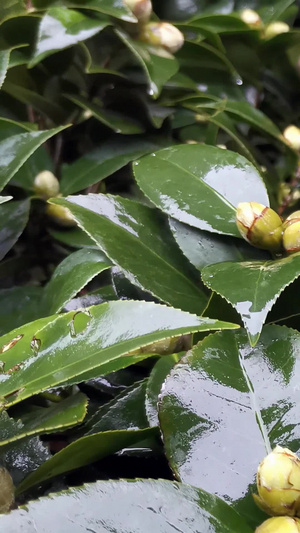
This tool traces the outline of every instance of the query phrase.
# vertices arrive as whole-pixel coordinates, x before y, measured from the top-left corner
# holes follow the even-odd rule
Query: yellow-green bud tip
[[[270,208],[256,202],[244,202],[237,205],[236,218],[236,223],[242,237],[255,247],[272,251],[280,251],[282,244],[282,221],[279,215]]]
[[[300,211],[297,211],[291,215],[285,221],[283,226],[284,230],[283,235],[283,246],[286,251],[290,254],[292,254],[300,251]]]
[[[251,9],[243,9],[245,10],[241,11],[240,16],[243,21],[250,26],[257,27],[261,26],[262,22],[260,17],[258,13],[255,11]]]
[[[278,21],[270,24],[265,27],[265,29],[264,33],[265,39],[270,39],[280,34],[289,32],[290,28],[289,25],[284,22]]]
[[[140,40],[146,42],[155,46],[161,46],[171,53],[175,53],[177,51],[183,46],[184,42],[184,37],[182,33],[173,25],[168,23],[162,22],[152,22],[154,23],[149,23],[144,26],[140,35]]]
[[[283,516],[281,517],[274,517],[267,520],[256,529],[254,533],[296,533],[300,532],[300,520],[296,518],[287,517]]]
[[[65,227],[72,227],[76,226],[76,222],[73,217],[70,211],[66,208],[60,205],[48,204],[46,208],[46,214],[51,218],[59,225]]]
[[[291,147],[295,150],[299,151],[300,149],[300,129],[294,125],[290,125],[284,130],[283,135],[284,138]]]
[[[34,182],[34,191],[36,195],[46,200],[52,197],[56,197],[59,193],[59,183],[57,179],[52,172],[46,170],[41,172],[35,177]]]
[[[270,454],[265,457],[258,467],[257,476],[257,487],[259,495],[255,500],[268,514],[275,515],[281,515],[296,516],[299,510],[300,492],[300,462],[298,456],[288,449],[277,446]]]
[[[138,20],[140,22],[145,23],[149,20],[152,13],[152,4],[151,0],[123,0],[124,4],[131,10]]]

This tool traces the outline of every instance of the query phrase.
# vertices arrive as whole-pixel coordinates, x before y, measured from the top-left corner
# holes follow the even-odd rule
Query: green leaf
[[[14,135],[0,142],[0,192],[4,187],[17,172],[20,168],[29,158],[42,144],[65,128],[65,126],[43,131],[33,131]]]
[[[4,257],[17,241],[25,228],[29,218],[30,202],[29,200],[22,200],[24,201],[10,202],[0,206],[0,261]]]
[[[190,271],[191,267],[179,251],[167,226],[164,217],[153,209],[130,200],[103,194],[90,194],[83,196],[74,196],[67,199],[54,199],[50,202],[63,205],[69,209],[78,223],[99,246],[112,261],[122,269],[131,282],[148,291],[161,300],[175,307],[199,314],[204,310],[206,298],[196,271]]]
[[[61,191],[63,195],[72,194],[101,181],[134,160],[159,148],[159,139],[140,136],[127,136],[129,137],[115,138],[101,143],[101,147],[86,154],[73,163],[62,168]]]
[[[205,267],[202,272],[202,278],[204,282],[208,287],[222,296],[234,307],[241,316],[248,334],[251,345],[255,345],[258,339],[267,315],[282,291],[300,275],[300,255],[297,254],[277,260],[235,263],[227,262]]]
[[[0,11],[0,22],[1,22],[5,19],[23,13],[25,10],[24,0],[1,0]]]
[[[144,429],[149,426],[146,415],[145,406],[145,398],[147,379],[140,382],[134,383],[131,387],[127,387],[123,392],[116,397],[99,408],[87,422],[85,425],[85,435],[115,430],[133,430]]]
[[[293,330],[276,326],[266,326],[256,347],[249,346],[245,331],[215,333],[208,336],[190,351],[184,359],[176,365],[165,382],[161,395],[159,415],[167,457],[177,479],[215,493],[233,504],[239,512],[245,516],[254,527],[258,524],[261,515],[252,498],[252,491],[256,492],[256,473],[258,465],[267,453],[277,444],[295,451],[299,450],[299,413],[298,409],[300,358],[300,333]]]
[[[48,459],[51,457],[48,447],[41,441],[39,437],[31,437],[10,444],[7,449],[3,450],[4,454],[1,454],[1,464],[7,468],[13,479],[15,487],[29,474],[35,470]]]
[[[205,266],[226,261],[237,261],[255,259],[270,259],[269,253],[250,246],[246,241],[222,235],[222,236],[194,228],[171,218],[169,222],[171,230],[177,243],[184,254],[195,267],[201,271]]]
[[[98,100],[96,102],[92,102],[78,95],[79,96],[66,95],[68,99],[69,99],[83,109],[87,110],[99,121],[117,133],[128,135],[143,133],[145,129],[140,122],[128,115],[127,116],[119,111],[115,111],[103,108],[102,102]]]
[[[151,436],[156,434],[156,428],[148,428],[140,430],[129,430],[109,431],[92,434],[82,437],[71,443],[43,464],[35,471],[30,474],[17,488],[17,494],[21,493],[35,485],[64,473],[69,472],[109,456],[126,447],[130,446]]]
[[[47,315],[58,313],[65,305],[69,301],[90,281],[98,274],[112,266],[103,253],[97,250],[79,250],[71,254],[58,265],[50,281],[44,289],[42,304],[42,308]]]
[[[47,170],[53,172],[55,171],[53,161],[50,156],[45,146],[42,146],[35,151],[35,152],[22,166],[19,171],[15,174],[13,180],[13,184],[17,185],[31,192],[35,191],[34,190],[34,180],[38,173]]]
[[[0,196],[0,204],[6,203],[6,202],[10,201],[13,197],[11,196]]]
[[[102,375],[134,363],[134,356],[137,361],[144,359],[145,354],[128,357],[128,353],[148,344],[172,336],[176,336],[194,331],[205,331],[223,328],[236,328],[236,325],[198,317],[175,309],[149,302],[118,301],[106,303],[75,312],[71,312],[55,317],[40,320],[21,327],[0,338],[1,358],[5,365],[5,373],[0,375],[1,395],[6,405],[12,405],[44,390],[73,380],[72,383],[82,381],[88,372],[94,376]]]
[[[117,0],[32,0],[32,4],[39,9],[45,9],[49,7],[61,7],[76,8],[85,9],[98,12],[103,13],[122,20],[129,22],[136,22],[137,20],[129,9],[124,5],[123,1]]]
[[[73,248],[87,248],[94,249],[98,250],[99,248],[94,241],[94,240],[89,237],[84,231],[79,228],[70,229],[66,230],[54,230],[49,228],[49,234],[54,238],[60,242],[69,246]]]
[[[161,356],[154,366],[150,374],[147,385],[145,402],[148,421],[150,427],[159,426],[158,410],[158,406],[159,396],[164,382],[174,365],[178,362],[180,358],[180,354],[171,354],[167,355]]]
[[[29,64],[29,68],[35,66],[46,57],[52,54],[90,38],[105,28],[109,24],[105,21],[102,21],[98,19],[89,17],[77,11],[60,7],[50,9],[41,20],[38,33],[35,51]]]
[[[10,54],[10,49],[6,49],[8,50],[1,50],[0,53],[0,88],[1,88],[6,76],[7,69],[8,69]]]
[[[42,296],[42,288],[37,286],[14,286],[13,288],[0,290],[0,336],[24,324],[39,318],[40,312],[40,303]]]
[[[266,189],[262,180],[256,169],[243,157],[236,153],[205,145],[180,145],[175,147],[170,147],[145,157],[134,163],[134,172],[138,184],[147,197],[158,207],[174,218],[197,228],[218,233],[239,236],[235,221],[235,206],[240,202],[248,200],[260,202],[265,205],[269,205]]]
[[[116,33],[133,54],[140,64],[144,71],[149,87],[149,94],[155,98],[158,98],[165,83],[176,74],[179,68],[178,61],[171,55],[162,48],[149,45],[140,41],[133,40],[125,33],[119,30],[115,30]]]
[[[86,414],[88,399],[84,394],[78,393],[62,401],[47,408],[41,408],[30,411],[19,419],[15,420],[9,417],[4,410],[0,416],[0,448],[33,435],[39,435],[45,433],[49,434],[55,431],[62,431],[83,421]]]
[[[215,15],[203,14],[202,16],[197,16],[184,25],[187,26],[195,26],[207,29],[215,33],[222,33],[251,32],[255,31],[247,25],[242,19],[235,15],[227,15],[219,14]]]
[[[52,533],[54,528],[60,528],[64,531],[75,531],[88,525],[89,529],[100,533],[99,524],[103,531],[130,531],[130,533],[140,533],[142,523],[143,533],[150,533],[154,531],[164,533],[172,533],[176,530],[185,533],[200,533],[198,531],[214,533],[253,533],[246,523],[230,506],[220,499],[199,489],[174,482],[162,480],[123,481],[101,481],[51,495],[30,503],[25,507],[0,516],[0,527],[7,533],[14,533],[18,530],[29,533],[33,531],[31,527],[24,529],[26,524],[34,524],[35,529],[44,533]],[[118,506],[116,513],[116,502]]]

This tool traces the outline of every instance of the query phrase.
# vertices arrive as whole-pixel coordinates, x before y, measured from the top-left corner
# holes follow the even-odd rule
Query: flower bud
[[[59,183],[57,179],[52,172],[46,170],[41,172],[35,177],[34,184],[34,188],[35,194],[42,198],[46,200],[52,197],[56,197],[59,193]]]
[[[237,205],[236,219],[236,223],[239,230],[244,239],[257,248],[273,251],[278,251],[281,249],[282,241],[282,221],[279,215],[270,208],[256,202],[244,202]]]
[[[138,20],[140,22],[144,23],[148,22],[152,12],[152,4],[151,0],[123,0],[125,5],[130,9]]]
[[[254,495],[255,502],[270,515],[283,515],[294,516],[298,515],[300,508],[300,461],[296,454],[295,454],[288,449],[277,446],[272,452],[263,459],[258,468],[257,475],[257,486],[259,496]]]
[[[294,125],[290,125],[284,130],[283,135],[283,136],[290,146],[295,150],[296,150],[300,151],[300,129]]]
[[[174,53],[182,47],[184,43],[184,37],[182,33],[173,25],[168,23],[162,22],[154,22],[146,24],[143,28],[139,37],[141,41],[146,42],[155,46],[161,46],[165,48],[168,52]]]
[[[283,234],[283,246],[286,251],[290,254],[292,254],[300,251],[300,218],[296,219],[296,218],[288,222],[285,226]]]
[[[300,520],[297,518],[293,518],[285,516],[279,517],[274,517],[267,520],[256,529],[254,533],[300,533]]]
[[[243,9],[245,10],[241,11],[240,16],[243,21],[250,26],[257,27],[261,26],[262,22],[260,17],[258,13],[255,11],[251,9]]]
[[[4,467],[0,467],[0,513],[8,512],[14,502],[14,493],[15,491],[13,482],[11,477],[8,471]]]
[[[73,217],[70,211],[66,208],[62,206],[58,205],[51,204],[47,204],[46,210],[46,214],[50,217],[59,225],[65,227],[72,227],[76,226],[76,222]]]
[[[289,25],[284,22],[278,21],[270,24],[265,27],[264,34],[265,39],[270,39],[280,34],[289,32],[290,28]]]

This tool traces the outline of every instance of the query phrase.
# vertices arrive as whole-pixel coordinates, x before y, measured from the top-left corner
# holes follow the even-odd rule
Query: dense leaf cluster
[[[300,360],[299,255],[278,254],[274,257],[242,240],[235,223],[236,205],[252,200],[271,207],[284,217],[300,207],[298,153],[281,134],[287,126],[300,122],[298,6],[293,0],[220,1],[188,0],[153,1],[153,20],[171,20],[185,36],[184,46],[173,56],[165,48],[140,41],[140,26],[132,12],[119,0],[1,0],[0,11],[0,464],[10,472],[16,488],[16,505],[37,500],[0,518],[2,531],[80,531],[87,522],[92,531],[137,531],[181,532],[250,533],[267,517],[253,504],[256,468],[265,454],[277,444],[297,452],[300,448],[298,416]],[[59,194],[54,198],[43,197],[35,185],[35,177],[46,169],[59,179]],[[249,25],[240,12],[246,7],[258,10],[260,24]],[[291,29],[272,36],[272,23],[283,20]]]

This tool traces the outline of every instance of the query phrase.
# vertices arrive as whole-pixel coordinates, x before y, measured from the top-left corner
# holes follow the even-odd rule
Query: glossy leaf
[[[91,434],[80,438],[70,444],[59,452],[33,472],[18,486],[17,493],[19,494],[33,486],[49,479],[92,463],[111,455],[123,448],[130,446],[143,440],[148,437],[156,434],[156,428],[148,428],[140,430],[129,430],[109,431]]]
[[[297,254],[292,256],[286,257],[278,260],[234,263],[228,262],[218,264],[205,267],[202,272],[202,278],[204,282],[208,287],[222,296],[231,303],[241,316],[247,330],[251,344],[255,345],[259,337],[263,325],[266,319],[268,313],[283,290],[299,276],[300,260],[300,255]]]
[[[95,242],[87,235],[84,231],[77,227],[77,228],[66,230],[60,230],[48,229],[49,233],[52,237],[60,242],[69,246],[73,248],[88,248],[97,250],[99,249]]]
[[[149,45],[145,43],[131,39],[128,35],[116,29],[116,33],[133,54],[140,64],[144,71],[149,87],[149,94],[155,98],[158,98],[165,83],[177,73],[179,66],[176,59],[162,48]]]
[[[103,13],[122,20],[130,22],[136,22],[136,18],[135,18],[130,10],[126,7],[122,1],[118,0],[48,0],[32,0],[32,4],[39,9],[45,9],[49,7],[59,5],[59,6],[63,5],[63,7],[85,9],[98,12]]]
[[[81,529],[88,524],[88,528],[100,532],[99,525],[103,531],[108,530],[124,533],[128,531],[132,533],[140,533],[142,523],[143,533],[151,533],[155,531],[163,533],[172,533],[176,530],[185,533],[195,533],[207,531],[214,533],[252,533],[252,531],[241,517],[225,502],[213,495],[192,487],[170,481],[160,480],[123,481],[101,481],[78,488],[74,488],[30,503],[24,509],[20,508],[8,514],[0,516],[0,527],[7,533],[14,533],[18,528],[25,533],[33,533],[31,523],[39,531],[46,533],[51,533],[56,526],[67,532]],[[116,514],[116,502],[118,502],[118,511]],[[53,517],[50,524],[49,515]]]
[[[57,431],[62,431],[83,421],[86,414],[88,399],[84,394],[78,393],[62,401],[47,408],[40,408],[26,414],[19,419],[15,420],[9,417],[4,410],[0,416],[0,448],[33,435],[46,433],[48,434]]]
[[[177,479],[215,493],[233,504],[255,527],[259,521],[260,513],[253,501],[251,493],[256,490],[255,478],[258,465],[265,455],[277,444],[295,451],[299,449],[300,444],[298,402],[299,394],[298,376],[300,369],[300,334],[293,330],[276,326],[266,326],[256,347],[250,348],[245,331],[215,333],[208,336],[190,351],[184,359],[176,365],[165,382],[161,395],[160,420],[167,456]]]
[[[58,265],[50,281],[44,289],[42,305],[45,314],[49,315],[57,313],[63,308],[65,304],[73,298],[82,288],[98,274],[107,269],[111,266],[109,262],[102,252],[95,250],[79,250],[71,254]]]
[[[61,191],[63,195],[72,194],[101,181],[134,160],[157,149],[159,145],[159,139],[151,138],[147,138],[130,136],[128,137],[116,138],[102,143],[100,147],[93,151],[86,154],[70,165],[63,167],[61,183]]]
[[[0,88],[1,88],[5,78],[9,63],[10,51],[9,49],[5,50],[1,50],[0,53]]]
[[[99,408],[88,421],[85,425],[85,435],[93,434],[106,431],[127,430],[133,430],[144,429],[149,426],[146,415],[145,406],[145,396],[147,379],[142,381],[135,383],[130,387],[126,387],[124,391],[116,397]]]
[[[10,201],[13,197],[11,196],[0,196],[0,204],[6,203],[6,202]]]
[[[10,202],[0,206],[0,260],[3,258],[16,242],[22,233],[28,221],[29,216],[30,204],[30,200],[23,200],[25,201]]]
[[[33,67],[46,57],[58,51],[90,38],[102,30],[107,26],[107,22],[95,18],[91,18],[77,11],[60,7],[55,7],[50,9],[41,20],[38,33],[35,51],[29,66]]]
[[[154,366],[150,374],[147,385],[145,403],[147,416],[150,427],[159,426],[158,409],[158,405],[160,393],[164,382],[174,365],[178,362],[180,358],[180,354],[173,354],[161,356]]]
[[[195,267],[201,271],[205,266],[218,263],[225,261],[237,261],[255,259],[270,259],[268,252],[260,250],[249,245],[243,240],[234,238],[227,236],[222,236],[194,228],[178,221],[174,219],[169,220],[170,227],[176,241],[184,254]]]
[[[86,231],[113,262],[120,267],[131,282],[148,291],[161,300],[173,306],[199,314],[203,311],[206,300],[206,296],[202,290],[198,277],[189,269],[189,265],[178,250],[169,229],[166,225],[164,217],[151,208],[123,198],[100,194],[91,194],[84,196],[78,196],[52,200],[52,202],[68,207],[81,228]]]
[[[5,373],[0,375],[1,395],[6,405],[12,405],[44,390],[67,382],[78,383],[84,379],[86,374],[90,372],[90,378],[113,371],[126,366],[126,354],[148,344],[167,337],[180,335],[194,331],[204,331],[222,328],[236,328],[234,324],[224,323],[204,318],[200,318],[178,310],[148,302],[119,301],[101,304],[81,311],[68,313],[39,321],[24,326],[0,338],[2,349],[1,358],[5,365]],[[128,358],[128,365],[134,363],[134,357],[138,361],[146,357],[142,354]],[[122,358],[122,367],[119,363]]]
[[[9,444],[6,448],[1,451],[5,452],[1,454],[1,464],[6,467],[10,473],[16,486],[28,475],[35,470],[42,464],[51,457],[48,446],[41,441],[39,437],[31,437]]]
[[[268,199],[266,189],[260,176],[254,167],[245,159],[236,153],[210,146],[202,145],[182,145],[165,149],[145,157],[134,163],[134,172],[138,184],[147,197],[158,207],[174,218],[180,221],[203,230],[229,235],[238,236],[238,231],[235,222],[235,206],[242,201],[256,201],[268,206]]]
[[[31,155],[45,142],[53,136],[62,131],[66,127],[61,127],[43,131],[35,131],[23,133],[9,137],[9,138],[0,142],[0,192],[4,187]]]

